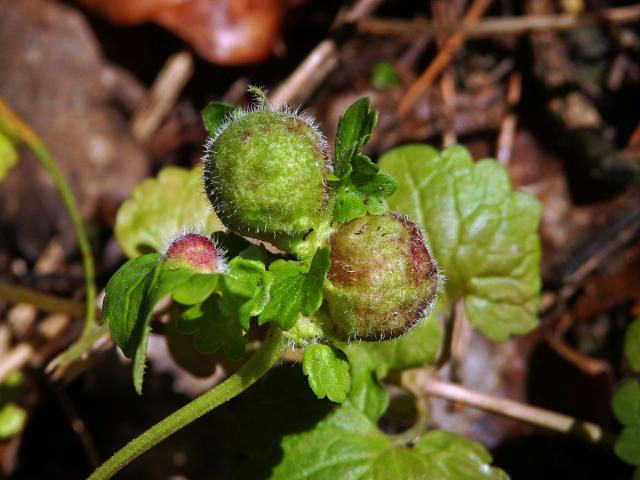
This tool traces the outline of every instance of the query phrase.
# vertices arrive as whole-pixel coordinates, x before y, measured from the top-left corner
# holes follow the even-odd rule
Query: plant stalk
[[[273,365],[280,359],[286,347],[286,343],[280,330],[274,328],[258,351],[234,374],[223,382],[181,408],[152,427],[130,442],[117,452],[90,475],[87,480],[102,480],[109,479],[136,458],[174,433],[218,406],[240,394],[270,370]]]
[[[0,128],[6,131],[9,135],[26,144],[32,151],[37,159],[46,170],[62,199],[71,221],[74,232],[77,238],[82,258],[86,285],[86,300],[85,319],[82,335],[88,334],[93,328],[96,310],[96,292],[94,262],[90,244],[78,207],[72,192],[61,171],[48,150],[37,134],[20,118],[8,106],[4,101],[0,98]]]

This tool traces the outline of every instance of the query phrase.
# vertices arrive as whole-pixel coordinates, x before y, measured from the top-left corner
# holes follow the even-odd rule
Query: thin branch
[[[184,51],[170,56],[156,78],[147,96],[140,107],[134,114],[131,120],[131,130],[134,137],[145,143],[158,128],[175,103],[184,87],[191,77],[194,69],[194,61],[191,53]]]
[[[308,97],[336,67],[338,62],[337,45],[333,40],[325,39],[314,48],[304,60],[280,86],[275,90],[271,96],[271,101],[274,106],[280,106],[288,104],[299,104],[304,102]]]
[[[397,115],[404,116],[409,112],[417,100],[427,88],[429,88],[451,61],[454,56],[464,43],[465,35],[463,32],[457,32],[449,37],[433,60],[418,79],[411,85],[402,98],[397,109]],[[475,22],[478,18],[482,16],[491,4],[491,0],[474,0],[473,4],[468,9],[463,18],[463,22]]]
[[[509,78],[507,90],[507,102],[509,111],[501,123],[500,133],[498,137],[496,151],[496,158],[499,163],[505,166],[509,165],[512,152],[515,142],[515,138],[518,118],[515,109],[520,100],[521,95],[522,81],[521,75],[517,72],[513,72]]]
[[[442,26],[425,19],[406,20],[380,19],[374,18],[361,20],[358,24],[358,31],[363,34],[390,35],[412,39],[418,34],[430,33],[434,35],[463,33],[467,38],[482,38],[509,35],[522,35],[530,33],[546,31],[566,31],[603,22],[619,25],[640,21],[640,4],[627,6],[604,9],[598,14],[575,15],[571,14],[511,16],[488,18],[474,23],[464,21],[454,27]]]
[[[336,67],[338,63],[338,46],[335,40],[330,38],[324,40],[317,45],[279,87],[270,96],[271,103],[275,106],[281,106],[287,104],[303,104],[321,83]],[[349,23],[355,23],[370,15],[384,0],[358,0],[353,6],[340,12],[334,23],[333,29]]]
[[[613,435],[593,423],[581,421],[573,417],[526,404],[473,391],[458,385],[449,383],[430,377],[425,381],[425,389],[427,394],[493,413],[536,426],[578,437],[592,443],[601,443],[609,445],[612,441]]]

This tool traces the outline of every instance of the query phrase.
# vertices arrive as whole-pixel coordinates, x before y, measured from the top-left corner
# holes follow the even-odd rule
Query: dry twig
[[[449,64],[456,53],[464,44],[465,34],[461,32],[457,32],[449,37],[434,59],[422,74],[409,88],[405,93],[399,104],[397,111],[398,115],[404,116],[408,113],[425,90],[430,87],[440,74]],[[483,15],[490,5],[492,0],[474,0],[474,2],[465,14],[463,18],[463,22],[473,22]]]
[[[496,152],[497,161],[501,164],[507,166],[509,163],[515,141],[515,137],[517,124],[517,115],[515,111],[515,107],[520,102],[522,80],[521,75],[517,72],[513,72],[509,79],[507,90],[507,101],[509,112],[502,121],[497,143]]]
[[[143,142],[148,141],[152,134],[156,131],[172,108],[181,92],[193,73],[194,63],[193,56],[188,52],[183,51],[171,56],[167,61],[155,80],[148,95],[141,106],[134,114],[131,120],[131,130],[134,137]]]
[[[613,435],[605,431],[599,426],[589,422],[583,422],[573,417],[518,402],[473,391],[461,386],[449,383],[431,377],[426,379],[425,386],[426,394],[456,402],[472,407],[544,428],[572,435],[593,443],[603,443],[607,444],[612,441]]]
[[[334,69],[338,63],[338,45],[334,39],[329,38],[322,41],[309,53],[305,59],[271,95],[270,99],[273,104],[277,106],[288,104],[302,105],[321,83]],[[355,23],[370,15],[384,0],[358,0],[350,9],[339,13],[333,28],[349,23]]]
[[[535,32],[566,31],[603,22],[619,25],[640,21],[640,4],[628,6],[604,9],[598,14],[591,14],[577,15],[571,14],[510,16],[485,19],[477,22],[464,21],[454,27],[441,26],[425,19],[416,19],[411,21],[382,19],[374,18],[362,20],[358,23],[358,31],[365,34],[388,35],[393,35],[397,37],[411,39],[420,34],[429,33],[433,35],[442,34],[462,34],[468,38],[482,38],[509,35],[522,35]]]

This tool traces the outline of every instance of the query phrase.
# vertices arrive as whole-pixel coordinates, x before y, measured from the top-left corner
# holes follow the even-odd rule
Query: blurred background
[[[542,202],[543,288],[540,328],[530,335],[495,345],[469,329],[464,338],[455,379],[471,388],[549,408],[616,430],[608,404],[613,390],[627,371],[621,355],[625,325],[640,312],[640,61],[640,4],[605,0],[199,0],[0,0],[0,98],[40,135],[69,182],[90,233],[99,291],[125,258],[113,236],[116,211],[138,183],[169,165],[198,165],[206,137],[199,111],[212,99],[247,105],[247,85],[266,87],[274,104],[301,105],[316,118],[331,143],[339,115],[357,98],[368,95],[380,113],[379,124],[367,148],[373,159],[392,147],[413,141],[440,147],[464,143],[476,158],[494,157],[510,171],[514,187],[532,193]],[[195,378],[177,367],[160,336],[152,335],[145,395],[138,398],[130,384],[130,368],[105,339],[87,364],[63,383],[43,371],[48,361],[72,343],[82,328],[84,285],[81,257],[65,208],[49,177],[25,147],[15,167],[0,174],[0,283],[70,301],[53,314],[0,294],[0,376],[5,381],[0,408],[0,473],[8,478],[83,478],[105,457],[221,377]],[[630,478],[631,470],[606,451],[475,410],[434,401],[434,423],[476,439],[491,448],[496,463],[516,479],[541,478],[586,479]],[[244,455],[234,427],[261,392],[259,387],[174,436],[134,463],[118,478],[232,478]],[[400,398],[382,427],[396,429],[404,423]],[[297,370],[285,365],[279,375],[299,381]]]

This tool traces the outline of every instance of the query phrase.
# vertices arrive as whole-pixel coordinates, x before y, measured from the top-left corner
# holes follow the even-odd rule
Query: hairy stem
[[[130,442],[94,471],[88,480],[100,480],[109,479],[136,458],[177,431],[223,403],[237,396],[263,376],[280,358],[284,351],[286,346],[282,332],[278,329],[274,329],[258,351],[234,374],[223,382],[173,413]]]
[[[13,137],[25,143],[32,151],[37,159],[48,173],[55,187],[61,196],[77,238],[83,262],[86,288],[86,300],[85,319],[83,334],[88,334],[92,329],[95,317],[96,307],[96,294],[94,264],[93,257],[88,236],[83,223],[77,204],[71,190],[62,173],[50,153],[36,133],[0,99],[0,127]]]
[[[425,382],[426,393],[433,396],[461,403],[470,407],[476,408],[554,431],[569,434],[593,443],[611,444],[612,435],[593,423],[581,421],[573,417],[522,403],[481,393],[467,389],[461,386],[446,382],[430,377]]]

